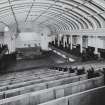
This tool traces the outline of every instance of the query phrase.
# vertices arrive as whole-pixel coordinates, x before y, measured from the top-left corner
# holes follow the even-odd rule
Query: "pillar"
[[[65,40],[66,46],[67,48],[67,35],[65,35]]]
[[[70,48],[72,51],[72,34],[70,37]]]
[[[55,36],[53,38],[54,44],[55,46],[55,38],[56,40]]]
[[[59,34],[59,43],[60,45],[62,42],[62,34]],[[61,42],[61,43],[60,43],[60,42]]]
[[[63,46],[65,49],[65,35],[63,38]]]
[[[69,46],[69,35],[67,35],[67,49]]]
[[[83,51],[83,42],[82,35],[80,35],[80,53],[84,52]]]
[[[98,38],[99,37],[95,36],[95,49],[94,54],[98,54]]]
[[[60,46],[60,39],[59,34],[57,38],[58,42],[58,46]]]
[[[70,36],[68,36],[68,47],[71,47],[69,46],[70,44]]]
[[[10,30],[6,32],[4,32],[4,44],[7,44],[8,45],[9,53],[15,52],[16,48],[16,44],[15,46],[16,40],[15,33],[11,32],[11,30]]]
[[[88,35],[86,38],[86,48],[88,48]]]
[[[57,34],[55,37],[55,45],[57,45]]]
[[[69,43],[70,45],[71,39],[69,35],[69,41],[68,39]]]

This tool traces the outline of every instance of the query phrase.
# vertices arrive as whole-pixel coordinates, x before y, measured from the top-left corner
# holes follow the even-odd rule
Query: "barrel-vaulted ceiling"
[[[25,24],[29,23],[27,22],[32,22],[33,24],[37,24],[41,26],[46,26],[50,28],[52,32],[56,32],[72,30],[88,29],[104,28],[105,26],[105,1],[103,0],[0,0],[0,28],[4,27],[4,25],[11,26],[9,25],[16,24],[16,26],[19,30],[19,25],[21,22]]]

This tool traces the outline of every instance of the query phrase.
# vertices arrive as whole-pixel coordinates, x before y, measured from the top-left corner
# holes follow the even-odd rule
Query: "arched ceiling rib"
[[[22,24],[27,24],[29,21],[35,24],[37,23],[37,24],[46,26],[50,28],[52,32],[59,32],[66,31],[83,29],[100,28],[105,28],[105,1],[103,0],[0,0],[0,23],[5,23],[7,24],[5,25],[10,25],[16,24],[17,28],[20,28],[19,25],[22,21],[24,23]],[[3,27],[5,27],[1,24],[0,25],[1,29]]]

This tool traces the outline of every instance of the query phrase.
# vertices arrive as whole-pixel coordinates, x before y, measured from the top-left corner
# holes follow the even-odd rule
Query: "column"
[[[98,38],[99,37],[95,36],[95,49],[94,54],[98,54]]]
[[[63,36],[63,46],[65,49],[65,36]]]
[[[70,37],[70,48],[72,51],[72,34]]]
[[[88,48],[88,36],[86,36],[86,48]]]
[[[70,36],[68,37],[69,39],[68,40],[70,45]]]
[[[71,36],[67,35],[67,48],[69,48],[70,42],[70,37]]]
[[[59,34],[57,39],[58,41],[58,46],[60,46],[60,41]]]
[[[62,34],[59,34],[59,44],[61,48],[62,37]]]
[[[55,46],[55,35],[53,38],[54,44]]]
[[[12,53],[14,48],[13,47],[13,41],[14,41],[12,37],[12,34],[14,34],[10,31],[8,31],[4,33],[4,44],[7,44],[8,45],[9,53]]]
[[[84,52],[83,51],[83,42],[82,35],[80,35],[80,53]]]
[[[67,49],[69,46],[69,35],[67,35]]]
[[[65,46],[67,49],[67,35],[65,35]]]
[[[56,43],[57,39],[56,41],[57,37],[56,35],[54,38],[54,45],[58,44]]]

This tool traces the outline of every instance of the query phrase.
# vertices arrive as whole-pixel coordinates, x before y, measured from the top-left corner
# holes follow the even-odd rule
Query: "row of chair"
[[[62,43],[58,45],[58,43],[56,43],[54,44],[53,40],[50,44],[50,45],[55,47],[66,52],[79,57],[81,56],[80,49],[80,45],[78,45],[74,47],[73,47],[72,51],[70,48],[70,44],[66,43],[65,44],[65,48],[64,45]]]
[[[98,59],[98,55],[96,54],[94,54],[95,49],[93,47],[89,47],[87,48],[83,51],[81,57],[83,62],[84,61],[93,60],[97,60]]]
[[[79,45],[75,45],[75,47],[73,47],[71,51],[70,46],[70,44],[66,43],[65,42],[65,46],[64,48],[63,44],[58,45],[57,41],[55,44],[53,40],[50,44],[50,45],[62,50],[67,52],[68,53],[69,53],[78,57],[81,57],[82,61],[96,60],[98,59],[98,57],[95,53],[94,55],[94,50],[96,50],[92,47],[84,48],[83,52],[81,54],[80,49],[80,45],[78,44]]]
[[[70,68],[66,67],[59,67],[53,66],[48,68],[50,68],[50,69],[62,71],[72,73],[76,73],[77,75],[81,75],[87,73],[88,74],[88,78],[92,78],[100,75],[98,74],[100,73],[95,72],[94,68],[92,66],[90,69],[86,70],[85,71],[85,67],[79,68],[75,67],[77,68],[68,67]]]

